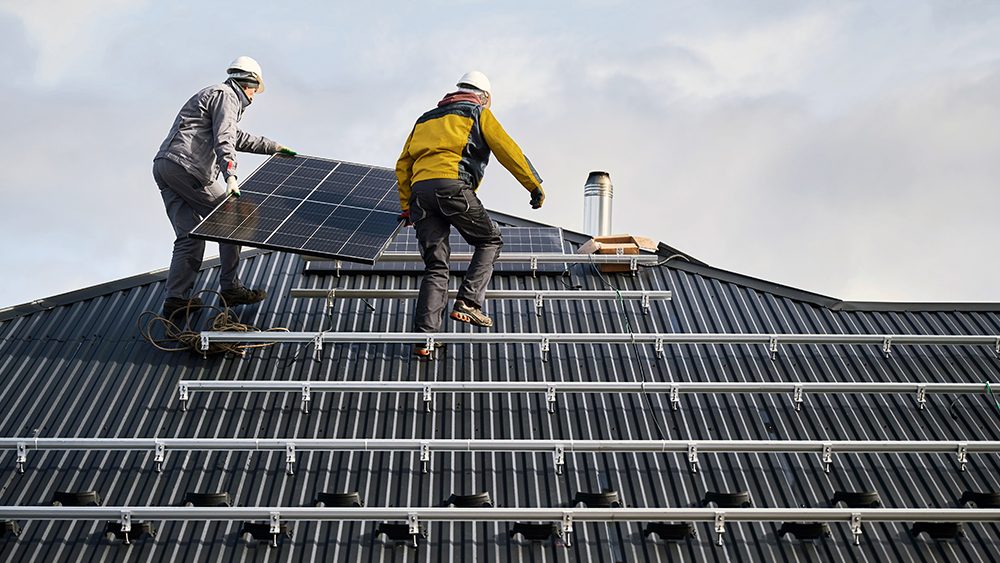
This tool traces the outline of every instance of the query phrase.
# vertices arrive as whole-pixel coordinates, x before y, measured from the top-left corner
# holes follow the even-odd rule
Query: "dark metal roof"
[[[412,360],[408,344],[326,345],[320,362],[313,361],[311,344],[288,344],[259,349],[242,358],[159,351],[139,336],[139,314],[161,308],[164,276],[155,273],[52,299],[44,307],[7,309],[0,320],[0,435],[10,437],[609,439],[931,440],[1000,440],[999,414],[983,395],[930,395],[924,411],[907,395],[810,395],[799,412],[788,395],[684,395],[676,412],[665,394],[560,394],[555,414],[549,415],[544,395],[438,393],[428,415],[419,396],[401,393],[316,393],[308,416],[299,411],[299,393],[206,392],[193,395],[188,411],[178,409],[177,382],[182,379],[574,381],[906,381],[975,383],[999,379],[1000,364],[989,346],[903,346],[886,358],[876,346],[783,345],[774,362],[763,345],[668,345],[661,360],[650,345],[554,345],[545,363],[537,345],[503,344],[503,332],[624,332],[626,320],[635,332],[1000,334],[1000,307],[837,306],[841,302],[679,259],[637,273],[597,275],[590,265],[573,266],[565,276],[496,275],[493,289],[607,289],[670,289],[674,300],[653,303],[649,316],[634,302],[570,301],[547,302],[540,318],[529,300],[490,302],[498,344],[450,345],[443,358],[430,364]],[[971,453],[967,470],[961,473],[956,454],[835,454],[832,472],[825,474],[819,456],[792,454],[700,454],[700,471],[692,473],[683,454],[567,454],[566,471],[556,476],[551,453],[436,453],[424,475],[416,453],[299,453],[294,476],[286,475],[283,454],[168,451],[162,474],[154,471],[153,452],[29,452],[25,474],[16,473],[14,451],[0,452],[0,505],[48,505],[56,491],[97,490],[109,506],[178,506],[187,492],[228,491],[239,506],[307,506],[319,492],[358,492],[367,507],[435,507],[451,495],[488,492],[498,507],[568,507],[576,493],[615,489],[628,507],[692,507],[709,491],[749,491],[754,507],[824,507],[835,490],[877,489],[886,508],[956,507],[963,490],[1000,491],[998,456]],[[429,523],[427,540],[415,551],[374,536],[375,522],[294,523],[294,536],[273,549],[238,537],[241,522],[154,522],[159,534],[124,547],[103,538],[104,522],[80,521],[21,521],[22,535],[0,541],[0,551],[7,560],[241,560],[252,558],[287,561],[476,560],[681,561],[991,561],[1000,557],[1000,531],[996,524],[966,524],[966,538],[939,542],[907,534],[911,523],[867,523],[858,548],[847,525],[831,524],[832,537],[814,542],[775,537],[780,523],[728,523],[723,547],[716,547],[713,526],[697,523],[698,537],[668,545],[643,536],[640,523],[576,524],[572,549],[508,537],[508,523]],[[269,299],[239,311],[248,324],[302,331],[408,331],[414,301],[380,300],[372,311],[360,300],[340,300],[328,311],[324,300],[290,300],[292,287],[417,288],[420,277],[408,275],[303,276],[299,256],[257,251],[243,261],[240,275],[249,286],[268,288]],[[210,265],[199,275],[198,290],[217,287],[217,268]],[[566,232],[568,249],[584,237]]]

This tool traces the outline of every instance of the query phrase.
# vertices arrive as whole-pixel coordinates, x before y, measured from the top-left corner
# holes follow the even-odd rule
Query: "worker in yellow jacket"
[[[475,250],[451,313],[452,319],[485,327],[492,326],[492,320],[482,310],[487,285],[492,275],[494,263],[503,244],[500,232],[487,213],[476,194],[492,151],[500,162],[530,193],[530,205],[536,209],[541,207],[545,197],[539,175],[518,146],[506,133],[491,112],[491,88],[488,78],[480,72],[472,71],[464,75],[457,84],[458,91],[447,94],[436,107],[419,117],[395,166],[402,213],[399,219],[414,224],[425,268],[415,313],[414,330],[418,332],[438,332],[443,319],[450,273],[450,233],[452,225]],[[413,353],[419,356],[428,356],[430,351],[418,345]]]

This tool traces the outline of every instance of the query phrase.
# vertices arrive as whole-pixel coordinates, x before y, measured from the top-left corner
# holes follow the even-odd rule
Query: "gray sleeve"
[[[265,137],[253,136],[242,131],[237,128],[236,145],[236,150],[242,152],[247,152],[259,154],[273,154],[277,152],[277,143]]]
[[[238,109],[236,105],[239,102],[221,92],[212,96],[208,103],[212,116],[212,122],[215,145],[214,149],[218,165],[223,174],[223,179],[227,180],[231,175],[237,175],[237,163],[236,154],[240,132],[237,126]]]

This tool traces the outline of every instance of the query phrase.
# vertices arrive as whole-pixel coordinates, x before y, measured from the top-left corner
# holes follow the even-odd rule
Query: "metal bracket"
[[[548,357],[548,353],[550,349],[550,340],[547,336],[542,338],[541,345],[542,361],[547,362]]]
[[[337,260],[335,261],[336,277],[341,277],[342,260]]]
[[[543,297],[542,293],[535,293],[534,303],[536,311],[536,316],[541,317],[542,315]]]
[[[679,410],[679,402],[680,404],[679,395],[679,388],[676,386],[670,386],[669,398],[672,406],[672,410],[676,411]]]
[[[854,536],[854,545],[860,546],[860,538],[863,532],[861,525],[861,513],[852,513],[850,523],[851,530]]]
[[[998,337],[995,344],[995,353],[998,358],[1000,358],[1000,337]]]
[[[417,547],[417,538],[420,533],[420,526],[418,516],[417,514],[412,513],[407,515],[407,523],[409,527],[409,534],[411,535],[413,542],[413,547]]]
[[[891,337],[886,336],[883,341],[882,350],[886,359],[890,358],[891,350]]]
[[[272,535],[272,547],[277,547],[277,536],[280,532],[280,515],[278,511],[270,512],[270,532]]]
[[[435,342],[433,336],[428,336],[425,344],[425,348],[428,352],[428,360],[435,360]]]
[[[556,445],[554,452],[554,462],[556,469],[556,475],[562,475],[565,462],[565,447],[562,445]]]
[[[960,470],[965,473],[966,468],[968,447],[967,443],[960,443],[958,447],[958,460],[961,465]]]
[[[189,399],[189,387],[187,383],[179,383],[179,392],[180,398],[179,398],[182,411],[187,411],[187,403]]]
[[[644,315],[648,315],[650,307],[650,295],[645,292],[642,295],[642,299],[641,304],[643,309]]]
[[[638,258],[633,256],[630,260],[630,269],[633,275],[634,277],[638,269]]]
[[[423,386],[423,395],[424,407],[425,413],[430,413],[432,409],[431,408],[433,397],[432,388],[429,386]]]
[[[327,308],[333,308],[335,305],[336,293],[336,289],[331,289],[327,295]]]
[[[926,388],[923,384],[917,387],[917,398],[918,406],[919,410],[924,410],[927,401],[926,396]]]
[[[721,546],[723,545],[723,535],[725,532],[725,512],[715,512],[715,531],[718,535],[716,545]]]
[[[832,457],[833,447],[832,443],[824,443],[822,451],[822,461],[825,465],[824,472],[829,475],[832,462]]]
[[[546,398],[548,410],[548,414],[555,414],[556,392],[556,386],[550,386],[546,392]]]
[[[778,338],[775,336],[770,336],[769,341],[769,347],[770,359],[775,362],[778,351]]]
[[[202,351],[204,356],[207,352],[209,348],[209,338],[207,334],[201,332],[200,339],[200,346]]]
[[[309,414],[309,406],[311,399],[311,388],[309,384],[304,384],[301,389],[302,396],[301,397],[301,406],[303,414]]]
[[[131,523],[131,515],[129,511],[122,511],[119,522],[121,526],[121,530],[124,534],[124,545],[131,545],[130,542],[129,534],[132,528]]]
[[[314,361],[319,362],[321,361],[322,353],[322,338],[324,333],[320,332],[316,337],[313,342],[314,346],[314,353],[313,357]]]
[[[537,277],[537,274],[538,260],[537,256],[531,256],[530,261],[530,266],[532,273],[533,277]]]
[[[420,460],[422,464],[422,473],[428,473],[428,466],[430,459],[430,446],[429,442],[421,442],[420,447]]]
[[[156,465],[156,472],[158,473],[162,472],[162,465],[165,459],[165,444],[159,442],[155,442],[154,457],[154,461]]]
[[[698,456],[697,445],[694,443],[688,443],[688,460],[691,465],[691,469],[692,473],[698,473]]]
[[[802,386],[795,386],[794,391],[794,395],[795,409],[797,412],[801,410],[802,405],[804,401],[804,390]]]
[[[17,455],[16,464],[19,475],[24,473],[24,466],[26,463],[27,443],[19,442],[17,445]]]
[[[662,358],[664,348],[663,343],[662,337],[657,337],[655,341],[654,349],[657,355],[657,358],[660,359]]]
[[[566,547],[571,547],[571,535],[573,531],[573,514],[570,512],[564,512],[562,518],[561,529]]]
[[[286,475],[294,475],[293,467],[296,461],[295,454],[295,445],[292,443],[288,443],[286,446]]]

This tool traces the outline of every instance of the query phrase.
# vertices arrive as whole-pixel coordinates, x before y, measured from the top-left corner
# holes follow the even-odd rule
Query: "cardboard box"
[[[613,255],[618,254],[619,248],[624,255],[637,255],[643,250],[655,253],[658,245],[651,239],[643,237],[636,237],[626,234],[595,237],[580,247],[577,254],[592,254]],[[617,272],[631,272],[630,264],[625,264],[603,264],[599,266],[601,271],[606,273]]]

